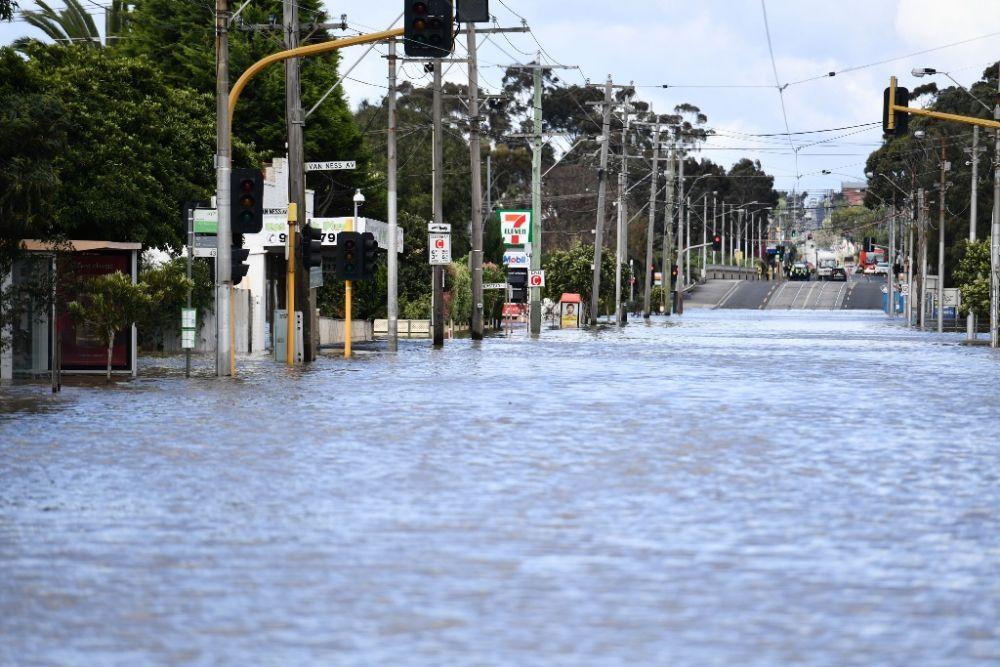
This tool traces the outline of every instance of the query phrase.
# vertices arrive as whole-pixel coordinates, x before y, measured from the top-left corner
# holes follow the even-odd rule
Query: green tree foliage
[[[0,20],[5,21],[13,21],[14,11],[18,8],[18,4],[13,0],[0,0]]]
[[[26,23],[40,30],[55,43],[63,45],[76,44],[90,46],[101,46],[101,35],[92,16],[80,0],[65,0],[65,7],[58,9],[52,7],[42,0],[37,0],[38,10],[25,10],[20,13]],[[108,25],[109,33],[106,38],[110,42],[116,39],[123,30],[128,9],[124,0],[113,0],[108,10]],[[20,38],[14,42],[16,47],[23,47],[35,40],[31,38]]]
[[[12,49],[0,46],[0,277],[9,275],[16,260],[24,256],[21,247],[21,239],[51,240],[59,236],[52,219],[52,198],[59,184],[59,175],[54,163],[65,148],[67,125],[66,111],[60,101],[48,92],[41,76]],[[4,326],[18,311],[26,294],[20,286],[0,285],[0,350],[11,342],[3,338]],[[44,289],[44,281],[32,287]]]
[[[110,382],[114,339],[117,333],[140,320],[152,303],[146,284],[133,284],[131,278],[119,272],[89,278],[84,284],[78,299],[67,304],[67,309],[77,324],[92,329],[97,337],[107,349],[107,380]]]
[[[989,317],[990,301],[990,238],[986,239],[973,242],[965,241],[961,244],[960,253],[961,258],[954,272],[954,279],[961,292],[961,305],[960,310],[963,317],[971,312],[975,315],[982,318]]]
[[[464,325],[471,323],[472,307],[472,280],[467,257],[459,261],[451,263],[446,269],[446,283],[449,306],[449,319],[457,324]]]
[[[157,266],[144,268],[139,274],[139,282],[145,286],[155,308],[151,308],[143,317],[140,326],[144,344],[153,347],[162,347],[164,334],[169,331],[180,331],[180,310],[187,306],[187,297],[190,290],[192,298],[192,306],[198,314],[198,326],[200,327],[204,313],[212,311],[214,307],[214,289],[209,262],[195,258],[192,265],[192,279],[188,279],[186,274],[187,258],[178,257]]]
[[[178,248],[185,240],[180,212],[181,202],[208,198],[213,184],[211,160],[214,152],[213,102],[209,96],[169,84],[148,59],[128,57],[113,49],[35,45],[29,49],[31,67],[42,77],[49,92],[64,105],[68,118],[65,149],[53,161],[62,181],[53,199],[54,217],[60,231],[68,237],[139,241],[149,246]]]
[[[129,39],[123,40],[120,48],[131,54],[148,56],[161,71],[167,82],[215,96],[214,13],[209,4],[171,0],[138,0],[129,18]],[[316,217],[349,214],[354,188],[367,186],[368,153],[363,144],[362,135],[346,102],[340,85],[307,119],[304,128],[305,160],[353,159],[359,161],[358,170],[309,175],[308,186],[316,191]],[[253,144],[264,159],[284,156],[287,132],[285,118],[285,76],[282,64],[274,64],[259,74],[245,89],[237,106],[233,124],[233,137]],[[257,60],[283,49],[281,25],[282,8],[280,0],[252,2],[241,14],[230,35],[230,62],[231,84]],[[337,80],[340,57],[337,52],[299,59],[303,106],[307,112]],[[298,0],[300,24],[322,23],[327,19],[318,0]],[[318,29],[302,34],[301,45],[331,40],[328,31]],[[272,17],[277,17],[277,30],[241,30],[242,25],[267,25]],[[237,166],[251,166],[236,159]],[[208,118],[214,121],[214,109]]]
[[[954,271],[961,259],[961,253],[957,252],[960,239],[967,238],[971,192],[971,169],[965,166],[971,144],[972,126],[916,116],[910,118],[908,136],[887,139],[884,145],[868,156],[865,173],[884,174],[906,192],[913,192],[922,187],[927,193],[928,206],[936,210],[937,194],[934,190],[940,178],[939,166],[942,158],[953,166],[946,179],[951,184],[947,190],[945,224],[946,254],[946,276]],[[982,118],[992,118],[992,113],[974,99],[982,100],[991,110],[997,87],[997,62],[983,70],[980,80],[973,83],[969,90],[972,95],[956,86],[939,89],[934,83],[914,89],[914,97],[921,97],[918,102],[911,101],[911,106],[924,106],[932,110]],[[977,239],[989,233],[992,207],[992,172],[987,156],[982,155],[979,164]],[[876,208],[895,201],[902,206],[903,195],[881,175],[869,179],[866,206]],[[928,261],[931,266],[937,266],[937,243],[928,243]],[[988,147],[989,132],[980,129],[980,147]],[[919,139],[915,134],[919,129],[926,135]]]
[[[543,262],[546,280],[543,296],[557,302],[563,293],[576,293],[581,295],[587,304],[591,297],[593,273],[592,266],[594,249],[592,245],[581,244],[570,249],[548,253]],[[604,253],[602,257],[600,307],[602,314],[614,312],[615,263],[613,253]],[[621,293],[623,301],[627,300],[630,274],[627,264],[622,269]]]

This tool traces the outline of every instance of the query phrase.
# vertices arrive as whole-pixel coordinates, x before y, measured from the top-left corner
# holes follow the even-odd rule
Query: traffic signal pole
[[[230,301],[231,279],[230,176],[231,116],[228,112],[229,82],[228,24],[229,20],[228,0],[216,0],[216,27],[215,44],[216,48],[217,138],[217,152],[215,161],[217,184],[216,198],[217,216],[217,238],[215,291],[216,329],[216,375],[221,378],[233,374],[230,353]]]
[[[301,103],[300,60],[296,58],[285,59],[285,109],[287,133],[288,167],[288,189],[289,211],[294,203],[297,211],[296,227],[299,231],[304,227],[306,211],[305,200],[303,130],[304,126],[304,114]],[[303,361],[309,362],[314,359],[317,346],[313,338],[315,311],[315,292],[310,289],[309,268],[304,262],[295,262],[295,301],[302,309],[302,333]],[[293,50],[299,46],[298,5],[292,0],[283,0],[282,7],[286,49]],[[290,262],[297,251],[297,244],[290,244],[288,250]],[[294,323],[295,312],[290,310],[289,317]]]
[[[288,254],[286,265],[286,309],[287,313],[286,344],[286,365],[294,365],[295,335],[295,256],[297,216],[297,207],[295,203],[289,203],[287,214],[288,228],[288,245],[286,249]]]

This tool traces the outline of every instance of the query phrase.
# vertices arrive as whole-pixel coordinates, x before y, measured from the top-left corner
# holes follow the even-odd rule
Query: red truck
[[[886,252],[884,248],[876,248],[871,251],[861,250],[859,257],[859,268],[863,273],[870,274],[874,274],[877,264],[885,262]]]

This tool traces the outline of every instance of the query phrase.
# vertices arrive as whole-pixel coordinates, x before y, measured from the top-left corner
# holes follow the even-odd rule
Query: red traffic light
[[[249,179],[243,179],[240,184],[240,191],[244,193],[252,193],[255,185],[253,180]]]
[[[414,2],[412,5],[412,10],[414,14],[419,15],[425,15],[427,12],[427,5],[423,2]]]

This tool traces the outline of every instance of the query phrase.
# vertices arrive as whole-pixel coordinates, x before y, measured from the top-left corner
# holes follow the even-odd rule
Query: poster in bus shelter
[[[579,312],[581,304],[572,302],[560,302],[560,324],[561,328],[575,328],[579,327]]]
[[[64,311],[58,318],[59,335],[63,370],[103,370],[107,364],[107,351],[96,331],[85,325],[77,323]],[[97,251],[77,253],[72,257],[77,278],[81,280],[96,276],[119,272],[131,276],[131,258],[128,252]],[[112,370],[129,370],[131,357],[131,326],[117,333],[112,349]]]

